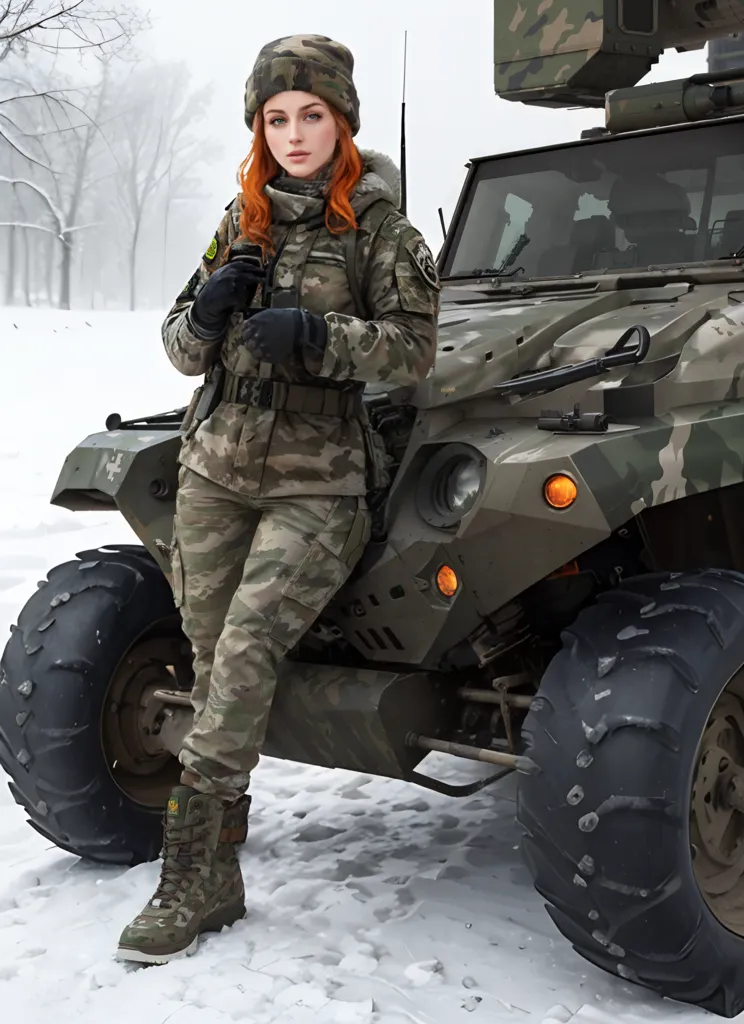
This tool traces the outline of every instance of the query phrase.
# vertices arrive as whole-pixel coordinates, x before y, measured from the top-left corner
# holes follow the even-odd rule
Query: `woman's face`
[[[264,104],[263,115],[266,141],[273,156],[288,176],[304,179],[311,179],[333,158],[338,136],[337,125],[329,107],[322,99],[307,92],[291,90],[276,94]]]

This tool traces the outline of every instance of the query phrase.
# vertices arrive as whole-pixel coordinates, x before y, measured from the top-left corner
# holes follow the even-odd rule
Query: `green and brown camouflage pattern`
[[[488,615],[649,507],[744,481],[744,267],[729,264],[698,268],[699,283],[651,280],[646,287],[618,289],[617,276],[603,275],[600,290],[571,298],[504,298],[489,303],[473,283],[445,286],[436,371],[415,392],[420,418],[398,478],[386,552],[342,590],[327,610],[343,634],[369,664],[388,661],[427,668]],[[485,494],[476,511],[454,531],[444,532],[422,520],[415,506],[415,473],[405,474],[420,453],[463,442],[484,457],[488,466]],[[610,348],[627,327],[641,320],[651,334],[651,348],[645,363],[558,389],[548,396],[496,399],[487,394],[493,385],[537,365],[559,366],[598,355]],[[145,517],[123,503],[138,487],[111,481],[105,467],[117,461],[121,436],[94,435],[72,454],[55,493],[55,501],[72,505],[78,479],[112,497],[133,524]],[[570,409],[577,401],[584,411],[608,412],[618,421],[603,435],[560,436],[534,429],[537,418],[546,407]],[[552,473],[569,471],[579,483],[579,498],[573,508],[557,514],[542,499],[542,485]],[[455,559],[462,567],[463,588],[451,604],[438,598],[432,583],[441,561]],[[382,649],[373,637],[387,638],[386,627],[399,643]],[[153,531],[147,526],[137,533],[153,551]],[[140,478],[141,503],[148,503],[146,479]],[[404,596],[391,598],[391,591],[403,587]],[[131,458],[132,439],[122,458]]]
[[[494,45],[495,93],[505,99],[546,106],[604,106],[607,91],[635,86],[649,71],[665,49],[673,48],[696,49],[709,40],[741,30],[744,25],[744,5],[730,0],[678,0],[673,4],[651,0],[643,4],[622,4],[622,0],[521,0],[510,2],[494,2]]]
[[[244,884],[236,852],[236,842],[231,838],[244,832],[249,802],[245,797],[236,808],[227,809],[218,799],[185,786],[175,786],[167,800],[164,817],[163,860],[159,882],[153,895],[143,909],[122,931],[117,951],[118,960],[161,964],[194,951],[199,934],[206,931],[218,931],[245,916],[245,897]],[[224,835],[224,822],[230,817],[230,835]]]
[[[744,261],[728,259],[610,273],[598,271],[539,286],[538,280],[450,279],[442,289],[436,364],[425,376],[398,367],[385,374],[368,340],[358,340],[339,285],[334,313],[327,316],[333,339],[325,368],[340,381],[352,364],[357,378],[369,382],[368,398],[387,390],[391,405],[408,404],[416,418],[389,500],[386,538],[366,554],[326,607],[322,627],[353,649],[354,668],[286,659],[280,667],[263,749],[274,756],[407,778],[418,755],[406,746],[406,730],[440,737],[452,731],[455,713],[448,702],[458,681],[442,670],[450,652],[539,583],[636,520],[644,530],[663,509],[685,508],[688,499],[737,491],[744,478]],[[152,498],[152,477],[160,459],[175,459],[177,432],[151,439],[140,430],[94,435],[72,453],[61,474],[53,501],[71,508],[100,507],[101,496],[119,508],[154,555],[169,541],[174,497]],[[471,452],[484,468],[482,492],[474,509],[452,528],[442,529],[421,514],[418,491],[422,472],[438,451]],[[605,354],[629,327],[641,323],[650,331],[650,349],[643,362],[560,387],[542,395],[494,396],[493,386],[525,372],[563,367]],[[550,12],[561,10],[566,33],[552,42],[558,55],[578,44],[569,14],[578,9],[596,28],[596,16],[609,17],[610,6],[544,3],[496,6],[495,18],[503,33],[522,31],[530,46],[547,45]],[[577,402],[584,413],[606,413],[614,419],[606,433],[559,434],[536,428],[545,409],[571,410]],[[382,272],[398,303],[424,266],[411,235],[405,273],[399,246]],[[544,482],[558,471],[573,476],[579,496],[571,508],[557,512],[544,499]],[[171,356],[196,375],[204,370],[199,351],[179,329],[171,333]],[[451,600],[437,593],[436,574],[445,562],[456,569],[460,586]],[[678,38],[692,34],[689,5],[677,5]],[[536,56],[523,65],[523,83],[546,67]],[[218,231],[215,264],[228,243]],[[618,84],[609,71],[596,88]]]
[[[173,541],[173,590],[185,634],[192,646],[194,679],[190,698],[195,711],[193,726],[184,741],[180,757],[184,770],[181,782],[228,802],[238,799],[248,787],[251,773],[258,763],[276,686],[277,668],[286,655],[296,645],[349,576],[369,539],[369,515],[364,497],[309,496],[290,498],[249,498],[230,491],[183,467],[180,474]]]
[[[324,197],[292,193],[267,185],[273,211],[272,238],[278,256],[271,305],[301,307],[327,320],[328,338],[324,361],[316,376],[297,360],[271,367],[273,380],[343,387],[352,382],[386,382],[405,385],[417,384],[433,366],[436,344],[436,318],[439,307],[439,285],[431,256],[421,235],[396,208],[399,200],[399,173],[389,159],[365,150],[366,171],[351,201],[360,226],[356,238],[356,276],[367,310],[358,309],[349,284],[346,259],[346,235],[331,234],[324,225]],[[315,494],[363,496],[367,488],[364,422],[360,419],[271,410],[225,401],[194,431],[187,432],[180,461],[205,477],[244,496],[269,497]],[[164,320],[163,339],[168,358],[181,373],[198,377],[218,358],[231,374],[256,377],[260,366],[242,341],[242,314],[234,314],[223,339],[207,344],[191,331],[188,313],[195,295],[214,269],[221,265],[239,233],[240,198],[230,205],[215,234],[215,243]],[[263,300],[260,288],[253,303],[258,308]]]
[[[325,36],[311,34],[288,36],[271,41],[262,48],[246,84],[245,95],[245,122],[252,131],[256,113],[267,100],[283,91],[299,90],[317,95],[344,114],[350,123],[352,135],[356,135],[360,128],[359,99],[353,80],[354,60],[352,53],[346,46]]]

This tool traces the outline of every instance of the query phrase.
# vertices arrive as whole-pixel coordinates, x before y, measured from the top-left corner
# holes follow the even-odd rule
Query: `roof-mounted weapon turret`
[[[600,107],[607,105],[608,126],[611,131],[673,123],[730,113],[744,104],[744,71],[717,76],[696,76],[692,79],[632,89],[650,70],[664,50],[673,48],[679,51],[700,49],[709,41],[744,29],[744,0],[520,0],[516,3],[494,0],[495,48],[495,90],[502,98],[537,105],[558,107],[575,106]],[[607,94],[616,89],[625,94],[608,99]]]

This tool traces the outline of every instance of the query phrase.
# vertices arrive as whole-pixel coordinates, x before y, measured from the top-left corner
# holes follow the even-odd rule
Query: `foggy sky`
[[[464,163],[472,157],[577,138],[583,128],[603,124],[603,110],[555,111],[531,108],[498,99],[493,92],[492,0],[376,0],[371,5],[352,0],[270,0],[214,0],[187,4],[180,0],[149,0],[153,29],[139,44],[161,58],[182,59],[190,65],[195,85],[212,81],[215,103],[207,131],[219,138],[225,153],[212,169],[200,210],[206,245],[228,201],[236,194],[235,169],[250,145],[251,135],[243,121],[244,83],[262,44],[283,35],[307,32],[326,34],[346,44],[355,55],[355,80],[360,97],[362,129],[356,139],[360,147],[381,150],[398,161],[404,30],[408,29],[407,118],[408,213],[436,253],[442,241],[437,209],[441,205],[449,223],[465,174]],[[706,70],[706,52],[702,50],[686,54],[665,54],[646,80],[675,78]],[[179,253],[184,276],[191,272],[197,253]]]

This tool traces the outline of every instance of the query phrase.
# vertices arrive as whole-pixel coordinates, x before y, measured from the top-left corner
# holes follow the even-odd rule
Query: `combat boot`
[[[199,934],[231,925],[245,915],[244,886],[235,846],[246,839],[249,798],[245,797],[228,809],[217,798],[200,793],[188,786],[177,786],[173,790],[167,804],[164,826],[163,861],[159,883],[153,896],[137,917],[124,930],[119,941],[116,959],[159,964],[196,952]]]

